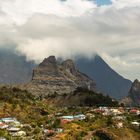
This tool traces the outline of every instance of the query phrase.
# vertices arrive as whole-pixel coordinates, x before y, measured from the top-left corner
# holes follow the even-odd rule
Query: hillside
[[[15,87],[0,87],[0,118],[6,117],[12,117],[16,118],[19,122],[21,126],[19,126],[13,122],[11,123],[7,123],[9,127],[14,126],[14,128],[18,128],[22,130],[21,131],[27,134],[24,136],[14,136],[15,132],[10,133],[7,129],[1,129],[3,122],[0,123],[0,137],[4,137],[7,140],[20,140],[24,139],[29,140],[33,139],[38,140],[46,140],[46,138],[53,140],[58,140],[62,139],[67,140],[85,140],[89,139],[106,140],[104,139],[111,140],[140,140],[140,129],[138,128],[132,127],[131,122],[135,120],[140,121],[138,116],[129,114],[125,112],[122,116],[125,115],[125,119],[120,121],[124,124],[121,128],[117,126],[118,121],[113,118],[116,118],[116,115],[103,115],[99,107],[93,106],[95,107],[80,107],[68,106],[70,107],[62,106],[53,106],[46,100],[41,100],[25,90],[20,89]],[[90,91],[83,89],[78,88],[75,92],[76,95],[81,95],[82,99],[86,95],[92,97],[92,101],[97,101],[95,102],[90,102],[93,104],[102,105],[97,103],[103,102],[108,104],[105,105],[113,106],[112,101],[109,97],[104,97],[100,94],[98,95]],[[73,120],[64,120],[63,117],[66,117],[80,114],[82,113],[86,118],[81,120],[80,118]],[[114,109],[119,109],[119,107],[111,107],[105,109],[109,110]],[[56,98],[52,94],[50,98]],[[70,100],[66,99],[65,103]],[[70,98],[75,95],[69,96]],[[98,100],[95,100],[97,96]],[[88,100],[88,104],[90,103]]]
[[[140,82],[136,79],[132,84],[131,88],[128,94],[128,96],[123,99],[122,102],[123,103],[127,106],[135,106],[140,107]]]
[[[108,106],[112,107],[114,106],[118,106],[118,102],[113,100],[108,96],[104,96],[103,94],[94,92],[87,89],[78,87],[73,93],[67,94],[62,94],[60,95],[56,94],[48,95],[46,98],[46,102],[55,106],[67,107],[71,107],[75,106],[76,107],[80,106],[82,107],[87,106],[91,107],[96,106]]]
[[[85,73],[90,77],[96,82],[96,86],[98,90],[105,94],[107,94],[112,97],[116,99],[121,99],[126,96],[127,96],[131,86],[132,82],[130,80],[126,79],[113,70],[100,56],[96,56],[96,57],[92,59],[82,58],[78,58],[76,62],[76,65],[79,70]]]
[[[0,84],[17,84],[24,83],[31,80],[32,72],[32,70],[35,65],[33,62],[27,62],[25,57],[16,55],[13,51],[4,49],[0,49]]]

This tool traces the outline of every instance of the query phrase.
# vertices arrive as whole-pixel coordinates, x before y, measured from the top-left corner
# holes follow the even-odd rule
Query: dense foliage
[[[75,91],[69,94],[60,94],[62,95],[55,93],[47,96],[47,100],[50,102],[53,102],[55,105],[60,106],[83,106],[81,107],[87,106],[91,107],[92,106],[109,106],[107,107],[111,106],[113,107],[118,106],[118,102],[114,100],[107,95],[107,96],[102,95],[104,94],[94,92],[85,88],[78,87]]]
[[[100,93],[96,93],[87,89],[86,89],[79,87],[75,90],[74,94],[84,94],[85,97],[84,102],[86,106],[112,106],[112,107],[114,106],[118,106],[118,102],[113,100],[111,100],[113,99],[108,96],[109,95],[105,96],[104,95]]]

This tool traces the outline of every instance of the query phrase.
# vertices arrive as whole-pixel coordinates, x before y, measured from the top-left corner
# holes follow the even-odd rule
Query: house
[[[122,112],[118,109],[114,108],[110,110],[112,113],[112,115],[116,115],[114,116],[119,115],[123,114],[123,112]]]
[[[104,113],[104,110],[99,109],[95,109],[94,112],[97,113],[101,114]]]
[[[99,110],[106,111],[110,110],[107,108],[109,107],[99,107]]]
[[[62,128],[58,128],[54,131],[56,131],[56,133],[62,133],[63,131],[63,129]]]
[[[65,120],[72,121],[74,120],[74,116],[62,116],[61,119]]]
[[[75,120],[83,120],[87,117],[85,115],[81,114],[73,116]]]
[[[130,114],[139,115],[140,113],[140,111],[137,109],[134,108],[129,111]]]
[[[87,117],[85,115],[81,114],[77,115],[71,116],[62,116],[61,119],[70,121],[77,120],[83,120]]]
[[[71,121],[67,120],[61,119],[61,126],[63,126]]]
[[[137,115],[140,115],[140,110],[138,110],[137,113]]]
[[[87,117],[91,119],[96,117],[95,116],[95,115],[91,113],[87,113],[86,116]]]
[[[136,127],[139,127],[140,125],[140,123],[136,121],[130,123],[132,124],[132,125]]]
[[[17,137],[25,137],[26,136],[26,132],[24,131],[19,131],[15,133],[11,133],[12,136]]]
[[[109,110],[102,113],[103,116],[107,116],[111,115],[111,112]]]
[[[6,123],[0,122],[0,129],[4,129],[8,128],[8,125],[4,124]]]
[[[121,120],[123,121],[127,118],[125,116],[114,116],[113,119],[116,120]]]
[[[2,118],[1,121],[5,123],[12,123],[18,120],[15,118],[9,117],[7,118]]]
[[[0,137],[0,140],[6,140],[6,138],[2,137]]]
[[[53,130],[45,129],[44,128],[43,133],[46,135],[51,135],[52,133],[52,136],[55,132]]]
[[[11,127],[7,129],[9,132],[17,132],[21,129],[16,127],[15,127]]]
[[[117,122],[116,125],[118,129],[123,128],[123,122]]]

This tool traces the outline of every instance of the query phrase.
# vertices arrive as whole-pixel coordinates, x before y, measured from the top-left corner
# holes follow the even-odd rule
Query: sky
[[[26,56],[27,61],[33,60],[38,63],[42,61],[46,57],[51,55],[55,55],[56,57],[69,58],[75,59],[78,56],[92,58],[97,54],[101,56],[113,69],[126,78],[133,80],[136,79],[140,79],[140,10],[140,0],[0,0],[0,48],[8,48],[9,50],[13,50],[17,54]]]

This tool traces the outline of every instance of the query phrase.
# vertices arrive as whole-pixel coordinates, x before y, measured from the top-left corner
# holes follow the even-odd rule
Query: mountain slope
[[[132,83],[131,81],[124,78],[117,73],[111,68],[106,63],[101,57],[97,56],[96,55],[95,59],[91,59],[81,58],[77,59],[76,64],[77,68],[81,71],[85,73],[93,79],[96,83],[96,85],[97,89],[104,93],[105,93],[117,99],[120,99],[128,95],[128,92],[130,88]]]
[[[25,58],[26,57],[16,55],[15,53],[9,50],[4,50],[0,49],[0,84],[15,84],[24,83],[31,80],[32,72],[33,66],[34,68],[34,63],[32,62],[27,62]]]
[[[38,95],[45,96],[49,94],[55,94],[53,93],[62,94],[66,93],[65,94],[73,92],[77,87],[80,87],[87,88],[94,91],[95,89],[95,84],[93,80],[91,79],[86,75],[82,73],[77,70],[73,61],[69,59],[61,63],[58,63],[58,62],[55,57],[56,56],[51,56],[49,57],[44,59],[42,63],[37,66],[33,71],[33,76],[31,81],[26,87],[29,91],[38,96]]]
[[[140,82],[136,79],[132,84],[131,88],[127,97],[122,100],[122,104],[123,103],[127,106],[139,106],[140,108]]]

